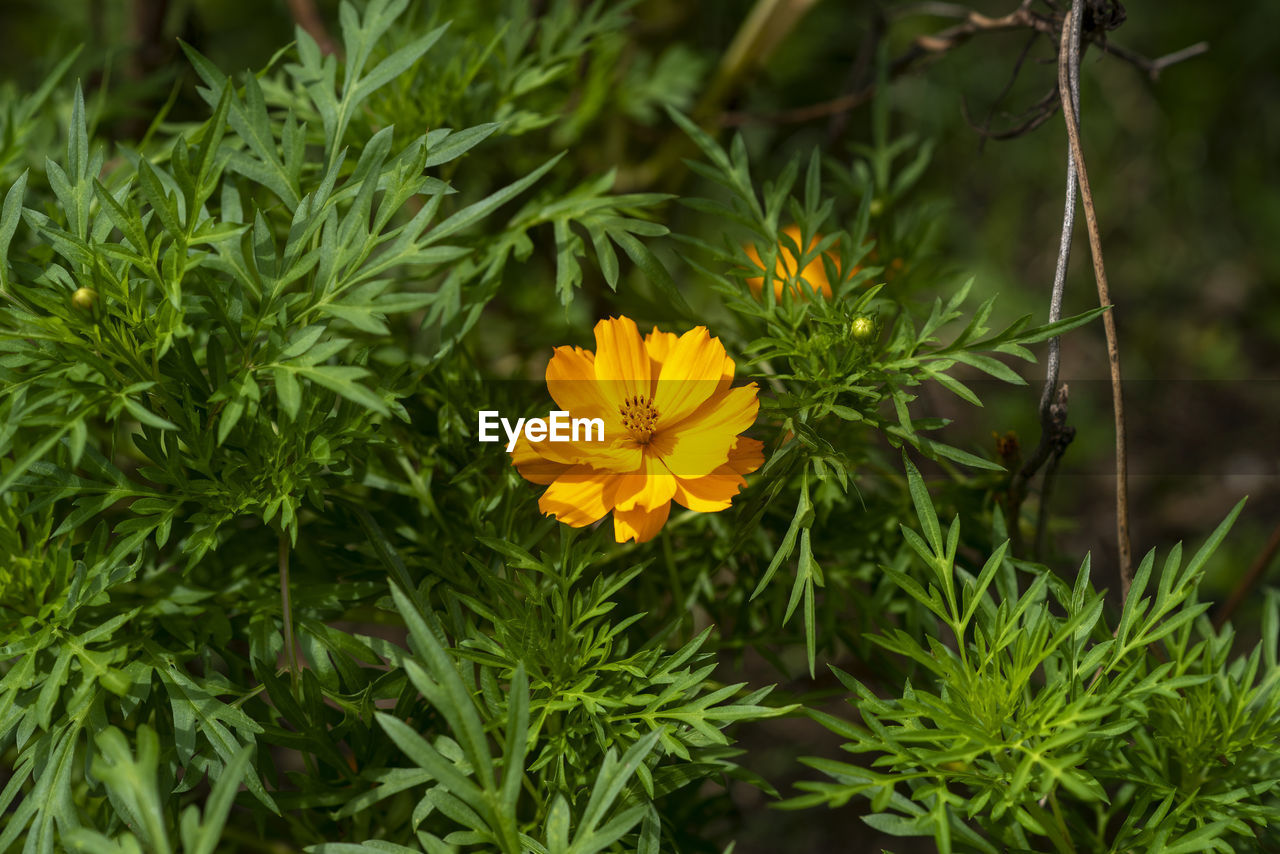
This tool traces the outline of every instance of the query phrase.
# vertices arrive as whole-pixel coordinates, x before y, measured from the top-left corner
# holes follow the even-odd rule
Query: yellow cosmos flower
[[[604,425],[603,441],[531,441],[522,434],[511,455],[518,470],[528,481],[549,486],[538,502],[542,512],[574,527],[587,526],[612,511],[616,542],[652,540],[667,521],[672,500],[696,512],[714,512],[726,509],[745,482],[744,475],[763,465],[762,442],[738,435],[755,423],[759,405],[756,384],[731,388],[735,367],[720,341],[700,325],[680,336],[655,329],[642,339],[634,321],[620,317],[600,321],[595,328],[596,352],[574,347],[557,347],[546,369],[547,388],[559,407],[573,418],[600,418]]]
[[[798,261],[786,242],[779,243],[774,279],[774,292],[777,299],[781,301],[784,286],[789,277],[795,276]],[[833,294],[820,254],[807,264],[800,275],[810,286],[829,299]],[[754,244],[747,244],[745,250],[755,269],[763,273],[764,264]],[[801,233],[799,227],[793,224],[785,227],[782,232],[797,247],[801,245]],[[763,276],[747,278],[747,284],[758,299],[763,289]],[[798,283],[792,290],[792,297],[798,299],[807,299],[807,292]],[[823,235],[815,235],[807,248],[811,251]],[[838,263],[838,255],[829,249],[825,254]]]

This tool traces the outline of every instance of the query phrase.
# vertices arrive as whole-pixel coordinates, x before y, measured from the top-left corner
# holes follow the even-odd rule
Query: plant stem
[[[1116,448],[1116,517],[1119,565],[1122,601],[1126,599],[1133,576],[1128,509],[1126,432],[1122,390],[1120,379],[1120,363],[1114,309],[1103,314],[1111,378]],[[1085,215],[1099,301],[1103,307],[1112,308],[1103,260],[1099,227],[1082,149],[1076,112],[1077,103],[1069,83],[1067,64],[1060,62],[1058,71],[1059,87],[1071,150],[1078,174],[1081,197]],[[1061,46],[1062,53],[1070,57],[1080,41],[1082,3],[1075,2],[1064,23]]]
[[[289,543],[286,532],[280,530],[278,542],[278,561],[280,584],[284,642],[287,666],[289,670],[292,684],[296,688],[299,674],[298,657],[294,638],[289,575]]]
[[[1029,459],[1011,477],[1008,491],[1011,540],[1016,552],[1021,550],[1020,524],[1021,506],[1026,497],[1028,482],[1045,466],[1032,555],[1039,561],[1048,513],[1047,508],[1054,470],[1074,431],[1066,427],[1067,409],[1067,389],[1059,386],[1060,360],[1060,335],[1048,340],[1046,376],[1039,405],[1040,439]],[[1075,158],[1069,144],[1067,155],[1066,189],[1060,242],[1050,300],[1049,323],[1060,321],[1075,221],[1078,180]],[[1072,38],[1059,54],[1059,86],[1063,86],[1061,70],[1066,65],[1073,117],[1079,122],[1079,38]]]
[[[1034,561],[1043,561],[1048,515],[1048,506],[1058,464],[1061,458],[1061,453],[1053,453],[1048,462],[1041,483],[1040,502],[1037,516],[1035,534],[1031,554]]]

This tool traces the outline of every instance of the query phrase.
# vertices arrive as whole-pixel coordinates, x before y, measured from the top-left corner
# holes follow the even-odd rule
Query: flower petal
[[[617,421],[618,413],[602,395],[596,379],[594,353],[581,348],[564,346],[555,349],[546,369],[545,376],[549,392],[560,408],[575,418],[593,418],[600,417]]]
[[[521,476],[535,484],[549,485],[571,468],[569,464],[542,456],[522,432],[511,455],[512,460]]]
[[[735,472],[741,475],[756,471],[764,464],[763,441],[741,435],[729,455],[728,464]]]
[[[637,544],[647,542],[657,535],[667,520],[670,512],[670,502],[666,502],[656,509],[648,510],[638,508],[631,510],[614,510],[615,539],[619,544],[633,538]]]
[[[644,339],[645,346],[651,360],[651,377],[658,377],[663,364],[667,359],[679,338],[676,334],[661,331],[655,326],[651,332]]]
[[[713,473],[701,477],[677,480],[677,488],[673,500],[687,508],[699,512],[718,512],[729,508],[732,499],[747,482],[727,464],[716,469]]]
[[[747,484],[743,475],[759,468],[763,463],[763,442],[749,437],[738,437],[736,444],[730,452],[728,461],[710,474],[699,478],[677,478],[677,487],[674,500],[686,508],[699,512],[716,512],[729,508],[732,498]]]
[[[662,457],[670,472],[682,478],[705,476],[727,462],[740,433],[750,427],[755,421],[759,407],[756,384],[752,383],[713,397],[671,431],[674,438],[670,451]]]
[[[574,527],[584,527],[602,518],[610,508],[605,504],[603,496],[609,475],[598,473],[589,467],[580,465],[573,467],[556,479],[539,499],[539,509],[546,515],[553,515],[560,521]]]
[[[654,398],[654,405],[659,413],[659,429],[668,424],[678,424],[714,394],[723,376],[726,353],[720,339],[710,337],[706,327],[698,326],[682,335],[663,363]]]
[[[636,471],[618,475],[611,479],[604,495],[605,503],[617,509],[630,510],[637,507],[650,510],[670,501],[676,490],[676,479],[655,453],[644,453],[642,466]]]
[[[723,366],[720,380],[715,390],[715,394],[720,394],[727,390],[731,385],[735,374],[735,362],[726,355]]]
[[[604,319],[597,323],[594,330],[597,344],[595,363],[595,376],[599,382],[601,394],[616,412],[627,397],[649,398],[651,391],[651,371],[650,358],[634,321],[625,317]]]

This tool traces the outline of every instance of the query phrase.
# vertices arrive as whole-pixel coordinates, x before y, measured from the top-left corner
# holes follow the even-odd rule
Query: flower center
[[[659,413],[653,405],[652,397],[628,396],[619,408],[623,425],[634,439],[641,444],[647,444],[657,428]]]

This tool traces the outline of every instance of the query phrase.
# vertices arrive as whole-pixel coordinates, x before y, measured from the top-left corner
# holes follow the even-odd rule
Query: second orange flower
[[[796,276],[797,259],[789,244],[801,247],[801,233],[799,227],[793,224],[783,228],[781,234],[790,240],[781,240],[778,245],[773,284],[776,299],[782,301],[784,286],[789,279]],[[822,256],[818,255],[810,260],[800,272],[797,282],[791,287],[791,293],[796,299],[807,300],[807,293],[800,284],[800,279],[827,298],[832,297],[832,288],[827,276]],[[759,252],[754,244],[748,242],[745,246],[745,251],[755,270],[763,274],[764,265]],[[759,299],[763,291],[764,279],[763,275],[747,278],[747,283],[753,294]],[[822,238],[820,234],[811,239],[807,251],[812,251]],[[839,259],[835,252],[828,250],[825,254],[834,261],[839,271]]]

